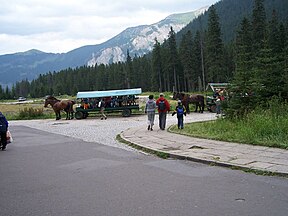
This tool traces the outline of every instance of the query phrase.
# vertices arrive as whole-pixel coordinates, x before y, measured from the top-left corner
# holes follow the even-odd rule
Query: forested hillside
[[[254,0],[222,0],[215,4],[215,8],[219,17],[220,21],[220,25],[222,32],[222,38],[225,43],[235,39],[237,30],[243,18],[246,17],[251,20],[252,15]],[[277,11],[277,15],[279,20],[284,21],[282,22],[288,21],[288,1],[282,0],[264,0],[264,5],[266,13],[267,19],[269,20],[271,19],[273,10]],[[180,40],[183,34],[185,34],[189,30],[195,32],[202,29],[203,31],[207,29],[208,18],[209,10],[207,12],[197,18],[180,31],[177,35],[177,40]]]
[[[264,9],[272,4],[277,8],[282,8],[287,4],[287,0],[243,0],[239,1],[231,0],[223,0],[210,8],[203,18],[203,30],[189,30],[187,25],[186,31],[182,31],[180,35],[176,35],[172,27],[169,33],[167,41],[160,45],[156,38],[152,53],[143,57],[131,56],[127,53],[127,61],[123,63],[114,63],[110,65],[97,65],[93,67],[83,67],[63,70],[58,73],[52,72],[43,75],[31,82],[25,81],[16,83],[11,90],[3,89],[0,93],[1,98],[12,98],[18,95],[36,97],[42,97],[49,94],[57,95],[62,94],[74,95],[79,91],[116,89],[140,87],[145,91],[202,91],[208,82],[228,82],[235,83],[238,88],[234,91],[244,95],[248,92],[257,92],[259,96],[268,98],[275,95],[287,98],[288,86],[288,49],[287,44],[288,26],[279,15],[277,10],[273,10],[271,5],[268,10]],[[224,22],[231,19],[235,19],[234,33],[236,38],[228,41],[223,39],[223,32],[229,31],[228,27],[222,28]],[[237,11],[245,5],[245,10],[242,14],[247,14],[250,16],[243,16]],[[197,20],[189,25],[197,25]],[[230,14],[222,14],[229,10]],[[204,21],[207,17],[207,27]],[[283,18],[283,11],[280,14]],[[250,5],[248,10],[246,5]]]

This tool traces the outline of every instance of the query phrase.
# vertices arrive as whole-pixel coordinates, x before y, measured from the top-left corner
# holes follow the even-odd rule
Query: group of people
[[[152,131],[153,129],[155,117],[156,109],[158,109],[159,119],[159,127],[161,130],[165,130],[167,113],[169,112],[171,107],[169,103],[165,98],[163,93],[160,93],[159,97],[155,102],[153,94],[148,97],[148,101],[146,103],[145,109],[145,113],[147,113],[148,119],[148,125],[147,129]],[[184,127],[184,114],[186,117],[186,109],[183,105],[181,101],[182,100],[179,100],[177,105],[174,111],[173,111],[172,115],[173,117],[176,113],[177,114],[178,124],[178,129],[183,129]]]
[[[99,103],[100,101],[102,102],[104,107],[120,107],[124,106],[135,105],[136,103],[136,99],[135,95],[126,95],[124,96],[114,96],[94,98],[85,98],[81,99],[81,106],[85,109],[93,109],[99,107]]]

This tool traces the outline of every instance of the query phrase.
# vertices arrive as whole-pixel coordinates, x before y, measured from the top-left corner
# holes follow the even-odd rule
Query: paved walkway
[[[146,127],[142,126],[140,127],[134,127],[122,132],[121,137],[125,140],[145,149],[166,153],[171,157],[181,159],[185,159],[209,164],[213,164],[222,166],[239,168],[244,169],[249,169],[257,171],[271,172],[279,175],[288,176],[288,150],[273,148],[226,142],[195,138],[160,130],[156,124],[154,131],[148,131]],[[172,121],[168,121],[168,126],[172,125]],[[191,119],[187,121],[193,121]]]

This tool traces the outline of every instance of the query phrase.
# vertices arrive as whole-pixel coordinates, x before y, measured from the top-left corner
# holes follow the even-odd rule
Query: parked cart
[[[76,119],[84,119],[88,117],[92,113],[97,113],[101,110],[101,106],[104,106],[106,112],[122,112],[122,117],[129,117],[133,110],[139,110],[138,97],[136,96],[142,93],[142,88],[137,88],[133,89],[110,90],[104,91],[93,91],[77,92],[77,101],[78,105],[75,115]]]
[[[218,96],[219,96],[223,97],[223,101],[224,100],[226,93],[226,88],[228,87],[229,83],[208,83],[207,87],[206,88],[207,93],[208,91],[206,98],[206,104],[208,111],[215,113],[216,111],[216,101]],[[211,91],[212,89],[212,93]]]

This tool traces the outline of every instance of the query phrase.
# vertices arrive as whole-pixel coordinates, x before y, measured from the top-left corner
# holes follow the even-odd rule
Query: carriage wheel
[[[214,113],[216,113],[216,105],[212,105],[211,107],[210,105],[210,111]]]
[[[129,117],[131,114],[131,110],[129,109],[124,109],[122,112],[122,116],[125,117]]]
[[[78,119],[78,120],[83,118],[84,116],[83,112],[77,111],[75,114],[75,118]]]

